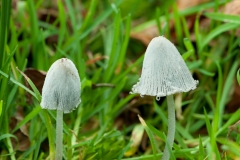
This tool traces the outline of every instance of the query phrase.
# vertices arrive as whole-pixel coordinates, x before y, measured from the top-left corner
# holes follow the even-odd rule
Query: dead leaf
[[[179,10],[183,10],[188,8],[193,7],[198,5],[209,1],[210,0],[177,0],[177,5]]]
[[[128,157],[134,155],[138,149],[139,145],[140,146],[143,136],[144,131],[144,127],[140,124],[139,124],[135,126],[132,132],[131,139],[129,140],[133,142],[132,143],[130,147],[127,152],[126,151],[124,155]]]
[[[27,68],[24,72],[25,75],[26,73],[27,77],[29,77],[34,84],[36,86],[40,93],[42,93],[42,89],[46,75],[46,72],[38,70],[31,68]],[[31,98],[32,96],[27,92],[26,94],[27,98],[27,102],[30,103],[31,103]],[[25,79],[25,83],[28,88],[32,90],[30,86],[26,80]]]
[[[25,124],[13,134],[17,137],[18,140],[11,138],[11,141],[15,150],[24,151],[28,150],[28,149],[30,146],[30,142],[28,134],[28,128],[27,124]],[[10,126],[9,126],[11,130],[15,128],[17,125],[24,117],[23,107],[17,107],[17,110],[15,114],[15,117],[11,117]]]
[[[240,103],[240,87],[237,82],[238,81],[235,81],[233,89],[232,95],[229,96],[232,97],[228,104],[227,105],[226,109],[228,113],[229,112],[232,113],[239,109]]]
[[[240,15],[240,0],[234,0],[226,4],[223,10],[223,11],[225,14],[236,15]],[[240,29],[237,29],[235,35],[238,36],[240,35]]]
[[[238,15],[240,15],[240,1],[238,0],[234,0],[226,4],[223,10],[225,14]]]
[[[108,56],[104,56],[97,54],[94,55],[94,57],[91,53],[91,57],[88,53],[89,59],[86,63],[87,66],[95,64],[95,63],[104,59],[108,59]]]
[[[146,46],[148,45],[151,40],[155,37],[159,36],[158,29],[156,25],[152,25],[154,26],[150,26],[150,27],[143,30],[139,32],[132,32],[130,35],[131,38],[136,39],[140,41]]]
[[[152,106],[153,104],[153,97],[147,96],[142,97],[144,98],[140,97],[134,98],[135,99],[131,100],[126,109],[116,118],[115,123],[114,125],[120,130],[124,128],[125,126],[129,126],[135,123],[138,123],[139,121],[138,116],[136,115],[141,114],[141,115],[145,115],[149,114],[145,112],[144,111],[143,107],[144,108],[148,106]],[[151,112],[151,109],[149,109],[149,112]]]

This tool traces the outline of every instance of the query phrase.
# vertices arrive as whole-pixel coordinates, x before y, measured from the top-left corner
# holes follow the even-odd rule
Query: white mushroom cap
[[[45,109],[56,110],[61,110],[65,113],[69,113],[70,112],[77,107],[81,101],[80,96],[80,87],[81,89],[80,78],[78,72],[73,62],[65,57],[54,62],[51,66],[46,76],[43,87],[42,92],[42,94],[41,107]]]
[[[198,81],[193,79],[191,74],[180,54],[176,48],[169,40],[162,36],[158,36],[160,37],[153,38],[147,48],[144,59],[143,64],[142,73],[138,83],[133,86],[131,93],[138,93],[142,96],[144,95],[157,96],[157,100],[161,97],[169,95],[180,92],[187,92],[196,88]]]

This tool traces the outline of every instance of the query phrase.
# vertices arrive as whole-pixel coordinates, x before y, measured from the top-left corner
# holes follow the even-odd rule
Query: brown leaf
[[[158,29],[156,25],[152,25],[154,26],[151,26],[139,32],[132,32],[130,35],[131,38],[136,39],[140,41],[146,46],[148,45],[151,40],[155,37],[159,36]]]
[[[46,72],[38,70],[31,68],[27,68],[24,72],[25,75],[26,73],[27,77],[29,77],[34,84],[36,86],[40,93],[42,93],[42,89],[46,75]],[[30,104],[31,100],[31,96],[27,91],[26,95],[27,93],[27,100]],[[32,90],[30,86],[26,80],[25,79],[25,83],[28,88]]]
[[[210,0],[177,0],[177,5],[179,10],[183,10],[191,7],[196,6],[198,5],[206,2]]]
[[[236,80],[234,86],[233,90],[232,95],[229,96],[232,97],[228,104],[227,103],[227,108],[226,108],[228,112],[232,113],[233,112],[234,112],[239,109],[240,103],[240,87],[237,82]]]
[[[142,97],[137,97],[132,100],[131,101],[128,105],[126,109],[115,119],[115,127],[119,129],[120,130],[124,128],[124,126],[129,126],[135,123],[139,123],[139,120],[137,115],[139,114],[143,115],[143,117],[149,113],[143,113],[144,111],[143,107],[144,109],[148,104],[148,106],[152,106],[153,101],[153,97],[147,96]],[[150,108],[149,111],[150,112],[151,112]]]
[[[236,15],[240,15],[240,1],[238,0],[234,0],[230,2],[225,5],[224,9],[224,13],[227,14]]]
[[[42,89],[44,82],[47,72],[42,71],[34,69],[35,68],[27,68],[24,72],[31,80],[35,85],[41,94],[42,90]]]
[[[102,56],[97,54],[95,57],[91,57],[86,63],[87,66],[90,65],[94,64],[98,61],[100,61],[104,59],[108,59],[108,57],[106,56]]]
[[[30,142],[28,134],[28,126],[25,124],[13,134],[16,136],[18,140],[11,138],[11,141],[15,150],[24,151],[26,151],[30,146]],[[16,126],[24,117],[23,107],[17,107],[17,110],[15,114],[15,117],[11,117],[10,126],[9,126],[11,130],[16,127]]]

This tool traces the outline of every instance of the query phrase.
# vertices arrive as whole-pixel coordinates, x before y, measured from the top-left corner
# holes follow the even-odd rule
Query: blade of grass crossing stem
[[[120,54],[118,60],[119,68],[120,72],[122,69],[122,65],[123,67],[124,60],[126,53],[127,48],[130,36],[131,24],[131,15],[128,15],[126,23],[124,37],[125,35],[123,43],[121,47]]]
[[[118,49],[120,48],[119,45],[120,45],[119,41],[120,41],[119,37],[120,31],[121,18],[121,14],[119,10],[115,18],[114,25],[114,31],[112,43],[111,50],[109,57],[109,59],[106,71],[105,72],[104,80],[105,82],[109,82],[109,81],[111,77],[112,76],[113,76],[117,61],[119,57],[119,55],[120,53]]]
[[[224,32],[238,28],[240,25],[240,24],[239,24],[225,23],[227,24],[223,24],[210,31],[210,32],[204,39],[201,43],[200,48],[199,47],[200,53],[208,43],[214,38],[220,34]]]
[[[198,153],[199,157],[198,155],[198,160],[202,160],[206,157],[204,157],[205,154],[203,145],[202,140],[200,134],[199,137],[199,155]]]
[[[153,154],[153,159],[155,160],[158,158],[156,157],[157,151],[157,146],[156,141],[154,137],[154,135],[145,122],[142,118],[142,117],[138,115],[139,119],[141,123],[144,127],[150,140],[152,148]]]

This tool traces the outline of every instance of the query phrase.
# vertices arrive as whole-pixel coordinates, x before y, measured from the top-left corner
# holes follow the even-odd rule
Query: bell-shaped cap
[[[193,79],[191,74],[180,54],[176,48],[169,40],[162,36],[158,36],[160,37],[153,38],[147,48],[144,59],[143,64],[142,73],[138,83],[133,86],[131,93],[138,93],[142,96],[144,95],[157,96],[157,99],[161,97],[181,92],[187,92],[196,88],[198,81]]]
[[[70,112],[77,107],[81,101],[80,96],[80,87],[81,89],[80,78],[78,72],[73,62],[65,57],[54,62],[51,66],[46,76],[43,87],[42,92],[42,94],[41,107],[45,109],[56,110],[61,110],[65,113],[69,113]]]

